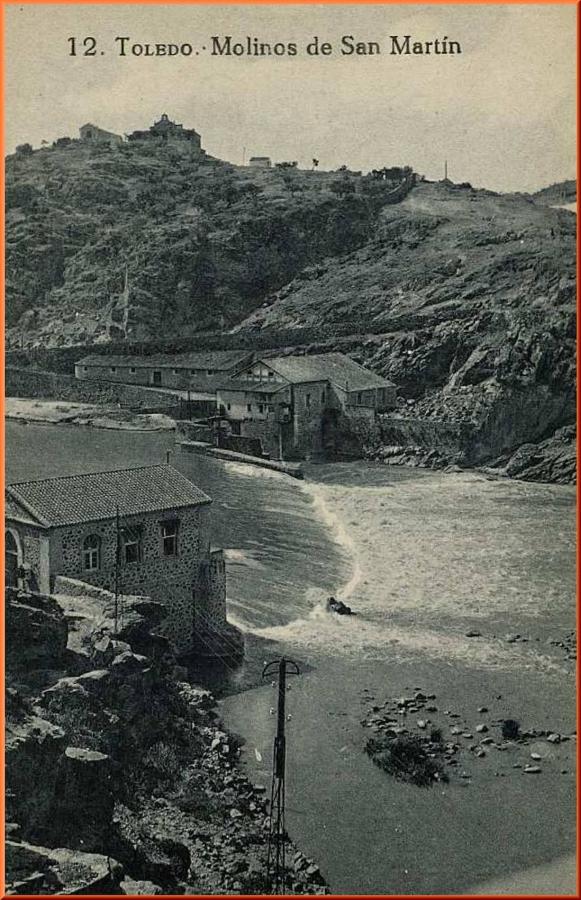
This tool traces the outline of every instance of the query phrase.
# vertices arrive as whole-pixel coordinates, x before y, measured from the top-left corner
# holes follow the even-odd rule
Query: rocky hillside
[[[55,346],[128,337],[133,340],[176,336],[235,324],[307,266],[362,246],[372,236],[383,201],[402,179],[402,170],[394,170],[391,178],[363,178],[344,170],[335,174],[301,171],[289,164],[269,170],[238,167],[208,157],[202,160],[186,155],[176,146],[132,142],[113,148],[73,140],[32,151],[26,144],[6,162],[7,247],[6,251],[8,346]]]
[[[146,598],[125,598],[122,628],[115,634],[111,595],[70,580],[67,594],[63,578],[57,598],[8,589],[6,601],[7,664],[6,762],[7,768],[7,808],[6,877],[9,894],[238,894],[267,893],[270,887],[265,865],[268,822],[265,787],[253,786],[236,767],[240,742],[221,728],[210,692],[187,683],[167,641],[155,633],[163,615],[163,606]],[[326,893],[319,867],[289,844],[288,889],[292,893]]]
[[[306,270],[272,297],[241,326],[262,332],[284,328],[304,328],[306,335],[323,335],[348,322],[357,337],[337,344],[374,370],[396,382],[401,399],[401,414],[462,427],[466,435],[458,461],[474,465],[522,445],[548,438],[556,428],[575,421],[575,252],[576,216],[571,212],[541,206],[524,197],[505,197],[465,185],[419,183],[400,204],[382,208],[373,236],[362,247],[338,259],[328,259]]]
[[[168,145],[125,144],[113,149],[71,141],[34,151],[24,148],[7,160],[7,342],[14,349],[60,347],[130,341],[204,341],[199,332],[214,331],[212,346],[259,348],[341,349],[395,382],[406,417],[460,427],[468,436],[452,461],[473,465],[499,458],[523,444],[540,442],[574,421],[575,375],[575,214],[548,205],[575,184],[555,185],[535,195],[500,195],[465,184],[417,182],[411,189],[408,169],[385,169],[363,177],[344,168],[336,173],[303,172],[289,164],[270,170],[237,167],[211,158],[193,159]],[[413,446],[413,438],[402,435],[402,447]],[[370,442],[384,443],[381,433]]]
[[[577,196],[577,185],[575,180],[570,179],[565,181],[553,184],[536,192],[533,196],[534,201],[547,205],[559,205],[575,203]]]

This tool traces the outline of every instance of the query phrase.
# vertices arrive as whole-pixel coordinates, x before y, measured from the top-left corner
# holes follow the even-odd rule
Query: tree
[[[16,154],[23,157],[31,155],[33,152],[32,146],[28,143],[24,143],[16,147]]]

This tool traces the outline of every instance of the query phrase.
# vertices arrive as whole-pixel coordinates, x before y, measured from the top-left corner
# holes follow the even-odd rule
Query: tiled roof
[[[15,502],[46,526],[60,526],[114,518],[118,507],[120,516],[126,516],[210,503],[210,498],[177,470],[168,465],[157,465],[138,468],[84,474],[11,484],[6,487],[7,499],[7,516],[11,501]]]
[[[104,367],[116,366],[123,367],[148,368],[208,369],[227,371],[247,359],[250,355],[248,351],[217,351],[148,355],[125,355],[93,354],[78,360],[77,365],[82,365]]]
[[[270,367],[277,373],[290,382],[296,384],[314,381],[329,381],[344,389],[348,385],[348,391],[358,391],[376,388],[391,387],[392,383],[360,365],[344,354],[337,353],[326,354],[261,358],[261,362]]]

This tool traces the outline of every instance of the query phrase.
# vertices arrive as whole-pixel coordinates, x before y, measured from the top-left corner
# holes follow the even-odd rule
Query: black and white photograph
[[[191,895],[578,896],[576,848],[576,4],[300,3],[9,3],[4,4],[5,287],[5,895]]]

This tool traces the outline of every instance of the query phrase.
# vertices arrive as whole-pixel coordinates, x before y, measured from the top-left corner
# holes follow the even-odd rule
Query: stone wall
[[[48,554],[46,554],[47,559],[43,560],[43,546],[47,540],[45,533],[40,529],[7,519],[6,526],[14,535],[21,554],[20,564],[28,568],[27,589],[36,592],[48,593],[49,589],[48,574]]]
[[[423,419],[386,415],[378,416],[379,436],[382,444],[388,446],[417,447],[438,450],[448,454],[464,454],[468,438],[468,429],[464,423],[434,419]]]
[[[321,455],[323,450],[323,438],[322,423],[324,414],[329,402],[329,389],[326,381],[293,385],[293,425],[294,429],[292,455],[297,458],[302,458]]]
[[[181,436],[189,440],[212,443],[213,437],[213,432],[209,425],[194,422],[184,421],[178,421],[176,424],[176,438],[179,440]]]
[[[176,398],[170,394],[129,385],[111,383],[104,381],[78,380],[73,376],[22,368],[7,367],[5,373],[5,396],[45,399],[54,399],[73,402],[108,405],[115,405],[144,412],[161,412],[171,415],[176,409]]]
[[[168,611],[162,631],[181,651],[186,651],[191,645],[195,602],[201,602],[203,614],[204,595],[199,590],[200,565],[208,558],[209,546],[208,511],[207,506],[166,511],[145,516],[122,518],[121,527],[141,529],[141,561],[133,563],[125,563],[120,566],[119,589],[123,594],[136,594],[148,596],[163,603]],[[115,566],[117,542],[115,522],[113,518],[104,522],[54,529],[51,538],[51,572],[80,579],[109,591],[115,591]],[[165,557],[163,553],[160,522],[174,517],[179,520],[177,556]],[[100,568],[90,571],[84,569],[83,542],[90,534],[100,537]]]
[[[218,631],[224,626],[226,619],[226,567],[223,550],[219,549],[211,552],[209,562],[207,588],[208,586],[207,602],[204,611],[208,625]]]
[[[241,436],[253,442],[258,441],[261,447],[262,453],[267,455],[271,458],[276,459],[280,459],[279,444],[279,424],[273,417],[262,421],[258,420],[245,420],[240,423]]]

